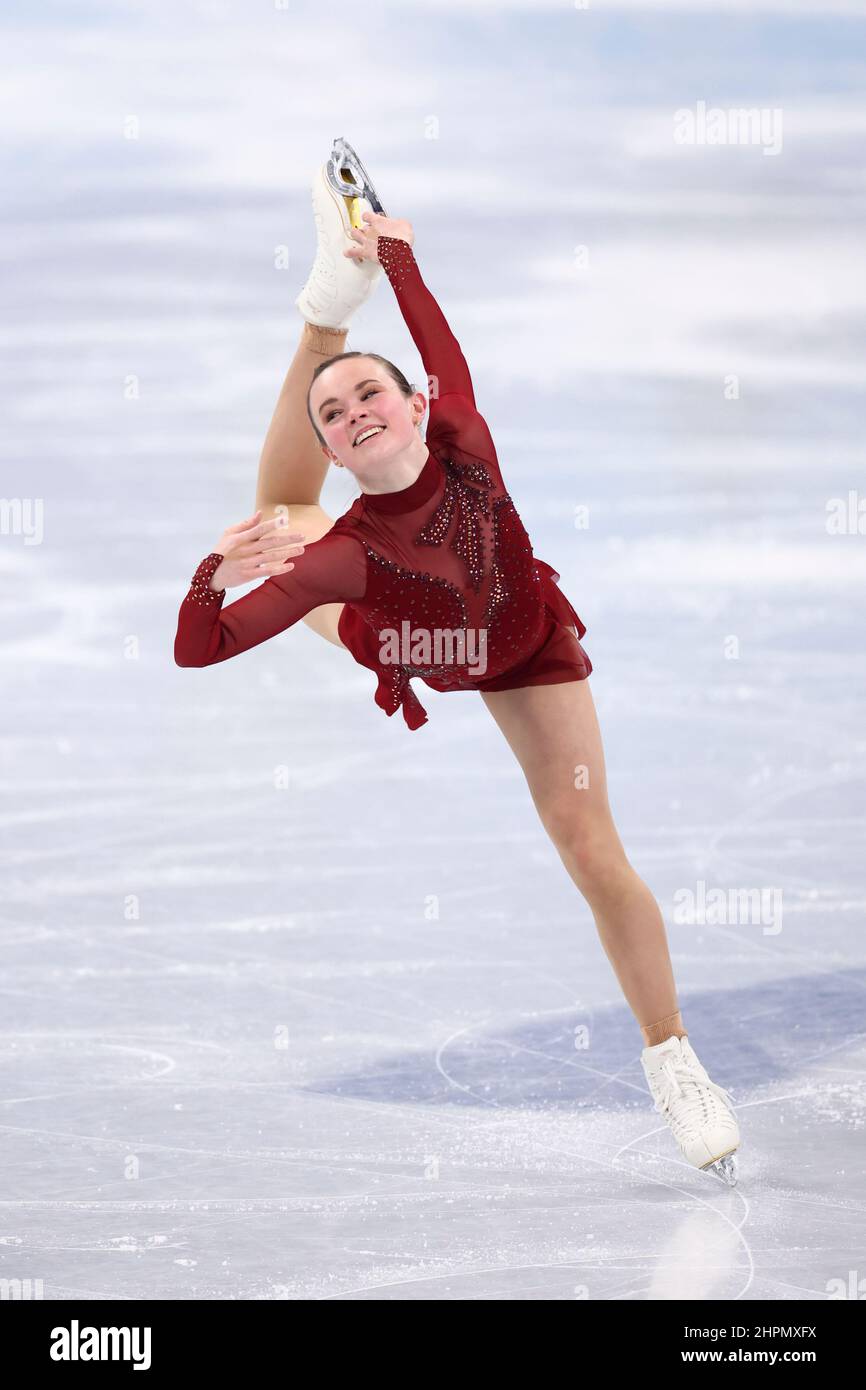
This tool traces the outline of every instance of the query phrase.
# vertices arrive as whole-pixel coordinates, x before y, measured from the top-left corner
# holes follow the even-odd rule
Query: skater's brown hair
[[[363,356],[379,362],[389,373],[403,395],[408,398],[415,394],[416,388],[408,380],[396,365],[375,352],[361,352],[356,350],[345,352],[331,356],[317,366],[313,374],[307,396],[307,411],[315,433],[321,444],[327,447],[327,443],[319,430],[310,407],[310,397],[313,383],[322,372],[335,362],[350,358]]]

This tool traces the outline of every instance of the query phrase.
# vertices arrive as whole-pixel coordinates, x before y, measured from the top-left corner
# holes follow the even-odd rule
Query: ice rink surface
[[[797,5],[742,22],[704,6],[528,14],[521,4],[461,9],[415,5],[410,28],[374,21],[328,112],[310,67],[327,27],[311,6],[254,15],[237,3],[152,16],[131,6],[95,5],[73,35],[18,6],[4,33],[7,66],[18,64],[20,121],[4,159],[13,210],[0,229],[7,286],[3,329],[2,754],[3,820],[0,1279],[38,1281],[44,1299],[821,1300],[863,1292],[866,1102],[863,642],[864,534],[828,530],[828,505],[863,487],[862,71],[861,18]],[[258,451],[299,330],[293,301],[311,262],[310,165],[342,133],[359,148],[391,213],[413,219],[419,265],[462,342],[518,513],[585,623],[615,819],[630,858],[664,911],[686,1028],[711,1077],[732,1091],[743,1136],[737,1190],[684,1164],[644,1085],[640,1032],[620,993],[589,912],[540,826],[519,768],[479,697],[415,687],[431,721],[415,733],[374,706],[374,676],[301,625],[233,661],[201,671],[176,668],[171,654],[178,608],[194,568],[228,525],[252,512]],[[671,112],[703,99],[783,108],[783,150],[680,148],[671,142]],[[424,377],[386,280],[349,336]],[[717,890],[730,911],[711,923],[677,905]],[[352,479],[334,476],[323,499],[335,516],[354,500]],[[500,64],[517,46],[525,56],[520,103]]]

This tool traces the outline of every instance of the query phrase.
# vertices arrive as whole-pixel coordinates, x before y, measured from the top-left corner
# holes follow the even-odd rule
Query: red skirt
[[[458,688],[492,692],[543,684],[552,684],[586,679],[592,671],[592,662],[578,640],[586,633],[586,627],[558,585],[559,574],[543,560],[533,557],[541,580],[546,618],[535,650],[520,663],[497,677],[477,680]],[[371,669],[379,677],[374,701],[390,716],[402,707],[404,719],[410,729],[418,729],[429,717],[409,684],[411,679],[402,667],[383,667],[378,658],[379,643],[375,633],[351,604],[345,603],[338,625],[338,634],[357,662]],[[416,676],[432,688],[443,691],[449,688],[434,678]]]
[[[544,561],[535,556],[536,568],[541,576],[542,590],[547,612],[547,620],[540,640],[533,653],[522,662],[498,677],[477,682],[475,688],[486,691],[499,691],[541,684],[552,684],[585,679],[592,671],[592,662],[578,639],[584,636],[586,628],[576,611],[558,585],[560,575]]]

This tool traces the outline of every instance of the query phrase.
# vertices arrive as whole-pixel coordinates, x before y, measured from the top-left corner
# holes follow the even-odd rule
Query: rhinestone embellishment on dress
[[[220,606],[225,596],[225,588],[215,591],[210,586],[210,580],[225,557],[218,553],[212,552],[200,562],[193,576],[190,588],[184,601],[194,603],[201,606]]]
[[[446,475],[446,483],[442,498],[429,520],[415,538],[416,544],[441,545],[449,531],[456,510],[458,521],[451,548],[459,555],[466,565],[470,581],[475,592],[479,593],[485,572],[484,559],[485,550],[479,515],[490,518],[489,497],[482,489],[492,490],[492,482],[488,471],[480,461],[469,463],[458,463],[452,460],[442,460]]]

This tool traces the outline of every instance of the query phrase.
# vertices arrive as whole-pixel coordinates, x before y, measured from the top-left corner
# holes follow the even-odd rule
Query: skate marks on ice
[[[67,1122],[58,1124],[53,1104],[4,1126],[10,1190],[27,1196],[5,1201],[0,1264],[4,1274],[42,1277],[48,1298],[64,1296],[72,1285],[94,1298],[135,1297],[144,1287],[152,1297],[364,1297],[378,1290],[387,1297],[637,1297],[671,1216],[659,1206],[649,1211],[630,1266],[620,1258],[623,1231],[611,1228],[611,1177],[601,1149],[575,1138],[567,1114],[526,1127],[524,1114],[373,1103],[302,1093],[283,1080],[218,1083],[224,1062],[213,1049],[206,1057],[166,1035],[161,1051],[173,1050],[178,1064],[171,1078],[153,1088],[131,1088],[128,1074],[112,1105],[101,1091],[66,1103]],[[730,1275],[712,1285],[733,1297],[742,1286],[745,1261],[738,1254]],[[241,1045],[235,1046],[237,1074],[254,1075],[254,1055]],[[125,1180],[130,1155],[141,1165],[136,1181]],[[57,1198],[57,1170],[64,1172],[64,1198]],[[711,1208],[701,1199],[708,1223],[716,1220]],[[706,1249],[714,1237],[707,1231],[699,1243]]]
[[[764,1042],[738,1076],[751,1089],[740,1118],[749,1155],[735,1193],[681,1162],[665,1127],[648,1134],[655,1118],[642,1085],[630,1021],[621,1010],[598,1010],[588,1018],[602,1066],[574,1050],[574,1011],[541,1011],[516,1023],[502,1015],[441,1034],[417,1017],[417,1052],[444,1090],[403,1100],[376,1044],[409,1010],[384,1008],[382,999],[357,1024],[368,1077],[381,1073],[366,1097],[327,1093],[338,1076],[305,1083],[284,1058],[268,1056],[248,1029],[212,1046],[169,1026],[104,1049],[95,1035],[65,1049],[46,1035],[26,1040],[14,1087],[7,1085],[4,1130],[8,1177],[0,1265],[4,1277],[42,1277],[49,1298],[74,1288],[92,1297],[151,1297],[589,1299],[825,1297],[826,1282],[844,1270],[864,1205],[856,1190],[860,1132],[854,1087],[864,1070],[864,1052],[845,1051],[819,1008],[794,1056],[773,1071]],[[737,998],[729,993],[694,1000],[695,1025],[704,1029],[724,1005],[737,1015]],[[315,1022],[343,1007],[324,981],[313,990]],[[763,1034],[780,1048],[787,1027],[782,994]],[[79,1088],[84,1052],[93,1086]],[[331,1044],[348,1059],[356,1047],[337,1038]],[[124,1173],[131,1155],[141,1167],[135,1182]],[[310,1058],[329,1048],[320,1038]]]
[[[497,1107],[517,1105],[530,1110],[629,1110],[651,1103],[639,1059],[641,1044],[630,1010],[617,1003],[606,1008],[567,1008],[490,1016],[453,1031],[431,1051],[426,1047],[376,1057],[375,1068],[341,1071],[310,1084],[314,1091],[385,1102]],[[740,1093],[797,1077],[805,1065],[857,1045],[865,1036],[862,1005],[866,971],[849,970],[814,977],[798,976],[761,982],[747,988],[687,993],[688,1030],[711,1076]]]

